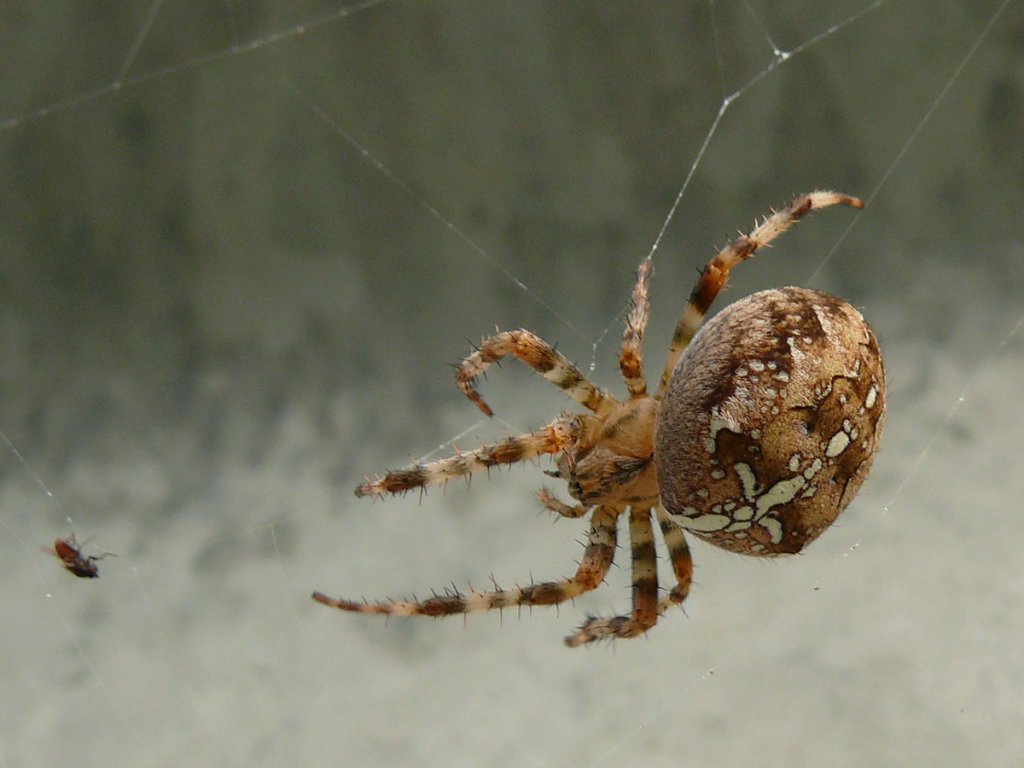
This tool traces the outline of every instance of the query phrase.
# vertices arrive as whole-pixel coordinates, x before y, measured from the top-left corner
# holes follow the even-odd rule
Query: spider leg
[[[796,197],[783,210],[775,211],[747,234],[729,243],[706,265],[693,289],[688,302],[677,325],[670,345],[665,368],[659,384],[659,393],[663,392],[682,353],[702,323],[707,310],[726,282],[731,269],[754,254],[759,248],[766,245],[783,233],[810,211],[840,204],[863,209],[863,202],[855,197],[832,191],[816,191]]]
[[[598,587],[605,577],[612,562],[616,543],[616,521],[620,510],[613,507],[599,507],[593,512],[587,544],[576,574],[569,578],[508,589],[497,588],[488,592],[472,590],[466,593],[450,590],[421,601],[414,600],[382,601],[370,603],[330,597],[318,592],[313,592],[313,599],[320,603],[346,611],[352,612],[407,616],[420,615],[439,617],[527,605],[553,605],[569,600]]]
[[[479,348],[463,360],[456,371],[456,381],[461,391],[489,417],[494,413],[476,390],[476,380],[490,365],[511,354],[533,369],[546,379],[560,388],[581,405],[595,412],[601,412],[615,403],[614,397],[585,378],[582,372],[563,355],[530,331],[520,330],[501,332],[483,340]]]
[[[660,599],[658,605],[658,615],[662,614],[670,608],[681,604],[687,597],[692,580],[693,566],[688,544],[682,528],[671,520],[663,506],[659,504],[656,508],[656,514],[663,537],[667,547],[677,583],[668,594]]]
[[[576,634],[565,638],[566,645],[574,647],[606,638],[629,638],[642,634],[655,625],[658,618],[658,586],[655,550],[650,515],[650,507],[633,508],[630,512],[629,524],[632,550],[632,612],[631,616],[591,617],[579,629]]]
[[[631,398],[638,398],[646,395],[647,385],[643,370],[642,341],[648,318],[649,305],[648,296],[648,286],[651,270],[651,261],[649,257],[641,262],[637,272],[637,281],[632,294],[620,356],[620,369]]]
[[[357,497],[400,493],[414,489],[443,484],[454,478],[465,476],[503,464],[511,464],[529,460],[542,455],[560,453],[570,447],[575,439],[577,429],[572,418],[561,418],[536,432],[510,437],[498,443],[425,464],[415,464],[409,468],[390,471],[372,480],[368,478],[354,490]]]
[[[576,505],[570,505],[563,502],[556,497],[546,488],[543,488],[538,492],[537,497],[542,506],[546,509],[567,518],[578,518],[583,516],[591,507],[580,504]]]

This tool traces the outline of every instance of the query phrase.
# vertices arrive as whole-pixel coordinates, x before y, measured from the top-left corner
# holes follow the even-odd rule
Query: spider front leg
[[[643,370],[642,343],[647,323],[649,307],[648,296],[648,287],[651,270],[651,261],[649,257],[641,262],[637,272],[637,280],[632,295],[620,355],[620,369],[631,398],[638,398],[646,395],[647,385]]]
[[[829,191],[816,191],[796,198],[780,211],[775,211],[747,234],[729,243],[706,265],[693,289],[683,314],[677,324],[670,346],[664,371],[659,384],[659,394],[663,393],[683,351],[702,323],[708,309],[726,282],[731,269],[743,261],[752,257],[758,249],[766,245],[783,233],[810,211],[841,204],[863,209],[864,204],[860,199],[841,193]]]
[[[559,418],[537,432],[510,437],[499,443],[425,464],[417,464],[405,469],[390,471],[372,480],[368,479],[354,490],[357,497],[400,493],[414,489],[446,484],[450,480],[504,464],[512,464],[566,451],[576,440],[579,428],[574,418]]]
[[[566,645],[574,647],[607,638],[628,638],[638,636],[654,626],[659,616],[658,583],[656,564],[656,554],[650,516],[651,507],[631,508],[629,525],[632,551],[632,614],[628,616],[618,616],[606,618],[591,617],[580,627],[576,634],[565,638]]]
[[[616,526],[619,510],[612,507],[598,507],[593,513],[586,547],[575,576],[565,579],[506,589],[496,587],[494,591],[485,592],[473,590],[467,593],[450,590],[422,601],[416,600],[381,601],[371,603],[331,597],[319,592],[313,593],[313,599],[321,603],[344,611],[404,616],[421,615],[438,617],[522,606],[555,605],[597,588],[604,579],[612,562],[616,545]]]
[[[515,331],[501,332],[483,340],[479,348],[462,361],[456,373],[456,380],[460,389],[485,415],[492,416],[493,412],[476,390],[476,380],[492,364],[511,354],[533,369],[546,379],[563,390],[579,404],[596,413],[602,412],[615,403],[614,396],[590,382],[565,356],[531,332],[520,329]]]

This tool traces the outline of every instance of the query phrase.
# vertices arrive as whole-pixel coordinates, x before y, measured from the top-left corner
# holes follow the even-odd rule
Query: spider
[[[97,556],[85,556],[81,550],[88,541],[79,543],[73,530],[69,538],[57,538],[51,547],[40,547],[43,552],[52,555],[58,559],[66,570],[79,578],[99,578],[99,571],[96,562],[108,556],[117,556],[113,553],[106,552]]]
[[[693,568],[685,532],[732,552],[763,557],[799,552],[826,529],[854,497],[868,473],[884,423],[885,378],[876,338],[857,310],[843,300],[815,290],[790,287],[757,292],[728,306],[702,327],[705,315],[734,267],[755,254],[810,211],[840,204],[862,209],[860,199],[832,191],[816,191],[797,198],[724,247],[702,270],[677,325],[656,391],[648,391],[641,349],[649,312],[650,255],[640,262],[618,361],[628,397],[620,399],[592,383],[561,353],[526,329],[501,332],[487,338],[456,369],[457,386],[487,416],[493,413],[476,388],[477,379],[494,363],[511,354],[565,392],[588,412],[563,414],[536,432],[510,437],[495,444],[365,479],[354,491],[358,497],[376,497],[434,486],[496,466],[554,455],[556,469],[546,474],[565,481],[574,503],[565,503],[544,487],[537,494],[542,507],[568,519],[589,516],[590,527],[582,559],[573,577],[487,591],[448,590],[424,600],[358,601],[313,593],[315,601],[349,612],[438,617],[523,606],[560,604],[599,587],[613,561],[619,517],[627,517],[632,561],[632,610],[628,615],[589,618],[565,642],[570,646],[645,634],[669,608],[682,604],[690,590]],[[676,583],[666,592],[659,593],[652,513],[665,543]]]

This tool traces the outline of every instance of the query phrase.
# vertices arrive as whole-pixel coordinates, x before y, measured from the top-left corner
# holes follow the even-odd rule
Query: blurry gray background
[[[1024,760],[1024,565],[1020,553],[1024,266],[1020,211],[1024,205],[1024,13],[1021,2],[844,1],[613,3],[381,2],[344,16],[340,2],[126,2],[5,4],[0,10],[0,426],[18,453],[0,441],[0,766],[561,765],[1020,765]],[[685,611],[667,615],[645,639],[571,652],[560,641],[588,613],[628,608],[628,567],[575,606],[437,621],[346,616],[313,604],[308,592],[374,597],[572,573],[585,525],[541,515],[532,494],[544,476],[529,464],[427,495],[372,503],[350,493],[361,476],[450,450],[541,425],[569,403],[516,363],[495,371],[483,387],[499,418],[487,424],[453,386],[451,365],[493,327],[530,327],[614,389],[621,316],[634,276],[695,162],[691,181],[656,253],[647,359],[659,371],[668,337],[699,268],[732,233],[797,192],[824,185],[869,198],[866,211],[831,210],[810,218],[737,273],[717,307],[759,288],[796,283],[832,290],[860,306],[880,337],[889,372],[890,420],[871,480],[834,528],[800,558],[762,563],[695,544],[696,582]],[[90,554],[111,550],[98,581],[75,580],[37,548],[69,533],[68,515]],[[712,131],[724,97],[739,92]]]

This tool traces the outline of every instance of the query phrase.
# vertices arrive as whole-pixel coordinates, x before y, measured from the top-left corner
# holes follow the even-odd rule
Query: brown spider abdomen
[[[854,497],[869,471],[883,427],[885,407],[885,377],[876,338],[859,312],[846,302],[828,294],[803,288],[791,287],[758,292],[725,308],[698,332],[682,356],[665,391],[655,438],[655,461],[662,503],[676,523],[717,546],[747,555],[764,556],[799,552],[829,526]]]

